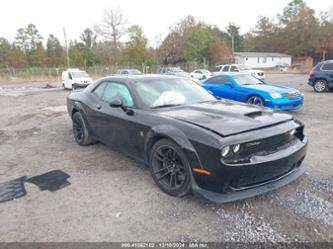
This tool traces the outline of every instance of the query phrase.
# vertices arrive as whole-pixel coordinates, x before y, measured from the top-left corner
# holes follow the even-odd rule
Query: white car
[[[197,69],[190,73],[190,76],[195,79],[200,80],[204,80],[210,78],[212,76],[213,76],[211,72],[205,69]]]
[[[237,73],[241,72],[242,73],[246,73],[250,74],[260,80],[264,80],[265,78],[265,76],[264,71],[260,70],[256,70],[246,65],[242,64],[233,64],[229,65],[219,65],[216,67],[220,70],[214,74],[225,73]]]
[[[75,86],[78,87],[85,87],[92,83],[93,83],[93,81],[90,77],[85,71],[77,69],[69,69],[67,70],[62,72],[62,87],[65,89],[73,89],[73,84],[77,85]]]

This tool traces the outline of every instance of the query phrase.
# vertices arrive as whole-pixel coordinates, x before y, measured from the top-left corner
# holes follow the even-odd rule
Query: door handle
[[[97,103],[96,107],[99,111],[100,110],[102,106],[98,104]]]

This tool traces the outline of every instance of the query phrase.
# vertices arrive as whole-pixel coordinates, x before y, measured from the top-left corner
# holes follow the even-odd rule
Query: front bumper
[[[252,197],[266,193],[274,190],[284,186],[294,181],[302,175],[305,171],[305,166],[301,165],[300,167],[295,169],[284,175],[276,179],[272,179],[272,180],[263,184],[260,184],[256,187],[243,190],[226,193],[219,193],[207,190],[201,188],[196,184],[192,184],[192,190],[194,194],[204,198],[212,202],[217,203],[226,203],[244,199]]]
[[[305,167],[302,163],[305,157],[307,148],[307,140],[305,137],[304,140],[296,143],[275,153],[263,156],[256,156],[251,163],[247,165],[221,166],[221,172],[213,172],[211,177],[215,178],[210,180],[216,184],[221,184],[221,189],[218,185],[213,188],[208,188],[200,187],[193,177],[192,188],[193,193],[215,203],[225,203],[252,197],[258,195],[268,192],[286,185],[300,177],[305,172]]]
[[[296,110],[300,109],[303,105],[304,99],[303,95],[301,98],[295,100],[283,99],[285,98],[281,99],[269,100],[270,101],[265,100],[265,106],[276,110],[285,111],[289,111]]]

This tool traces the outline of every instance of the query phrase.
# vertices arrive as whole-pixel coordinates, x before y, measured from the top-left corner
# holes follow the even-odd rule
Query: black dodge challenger
[[[99,141],[149,166],[154,180],[163,191],[174,196],[183,196],[192,191],[194,193],[214,202],[223,203],[258,195],[285,185],[302,175],[304,168],[302,162],[306,154],[307,140],[303,133],[304,125],[288,114],[276,113],[268,109],[215,98],[208,92],[190,79],[172,76],[152,75],[142,75],[140,76],[113,76],[101,79],[82,90],[74,91],[67,98],[68,112],[73,122],[73,131],[76,142],[80,145],[87,145]]]

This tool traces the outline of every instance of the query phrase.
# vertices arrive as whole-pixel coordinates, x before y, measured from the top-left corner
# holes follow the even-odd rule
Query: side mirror
[[[112,100],[109,105],[114,108],[118,108],[123,106],[123,104],[122,100],[117,98],[117,99]]]

